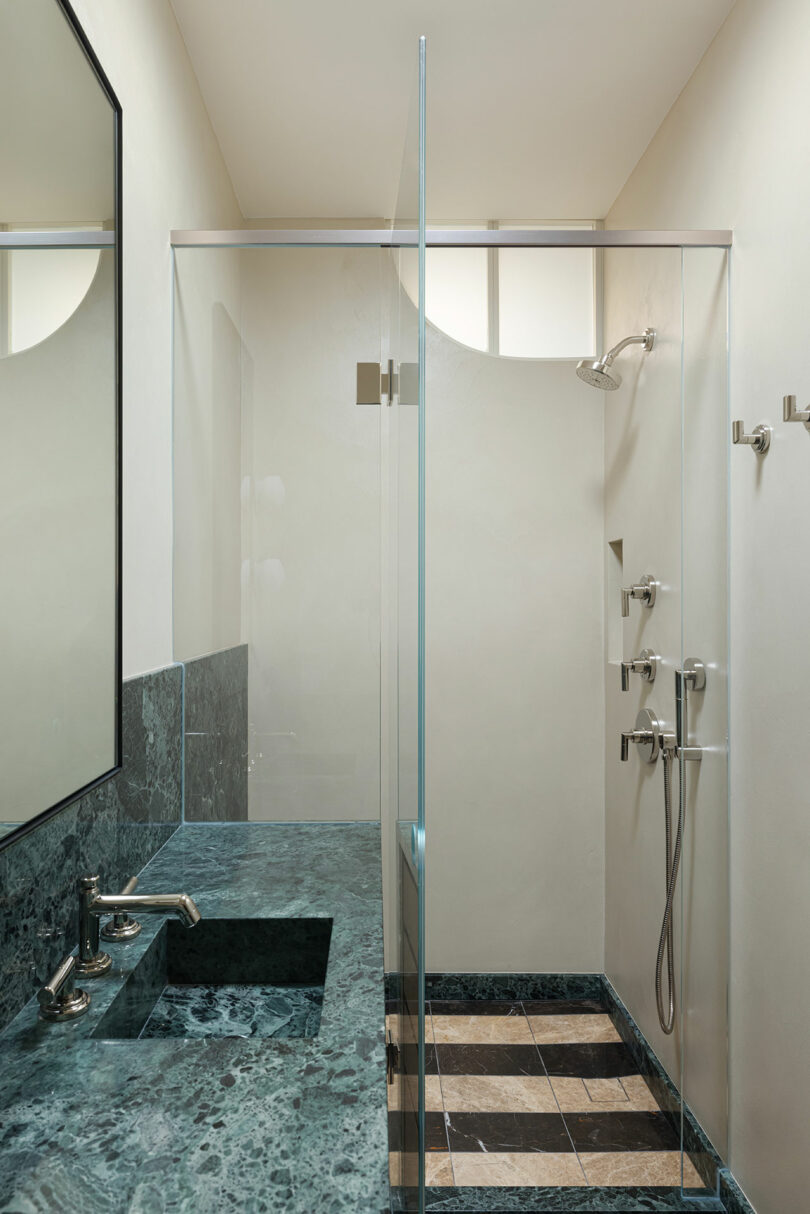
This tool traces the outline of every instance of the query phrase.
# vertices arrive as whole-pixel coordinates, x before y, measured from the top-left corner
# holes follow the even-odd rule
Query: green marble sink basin
[[[121,1039],[257,1037],[262,1038],[312,1038],[318,1035],[333,919],[327,918],[229,919],[204,918],[191,930],[173,919],[165,922],[92,1033],[93,1038]]]

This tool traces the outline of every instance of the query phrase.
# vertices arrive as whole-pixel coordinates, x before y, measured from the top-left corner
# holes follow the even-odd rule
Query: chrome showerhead
[[[616,372],[607,370],[604,362],[600,359],[595,361],[583,360],[579,362],[576,368],[576,375],[586,383],[594,387],[608,391],[616,390],[621,384],[622,380],[620,375]]]
[[[629,344],[642,344],[646,353],[652,350],[656,339],[656,330],[647,327],[643,335],[629,337],[616,344],[602,358],[595,360],[582,360],[577,364],[576,373],[580,379],[590,385],[603,390],[612,391],[618,389],[622,382],[622,377],[611,367],[615,358]]]

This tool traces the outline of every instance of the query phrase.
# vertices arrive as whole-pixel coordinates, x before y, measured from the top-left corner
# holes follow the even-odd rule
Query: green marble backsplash
[[[77,945],[76,888],[79,876],[98,872],[103,888],[114,891],[147,863],[179,826],[182,815],[182,667],[175,665],[124,682],[122,693],[122,772],[0,852],[0,1028],[5,1026],[51,974],[58,962]]]
[[[209,654],[184,663],[185,673],[185,820],[191,822],[246,821],[248,816],[248,646],[244,644]]]

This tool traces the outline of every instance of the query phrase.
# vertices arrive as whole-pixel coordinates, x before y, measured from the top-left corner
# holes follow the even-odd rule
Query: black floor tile
[[[400,1058],[399,1071],[403,1074],[416,1076],[418,1072],[418,1046],[413,1043],[398,1043]],[[437,1074],[438,1070],[435,1047],[432,1043],[425,1043],[425,1068],[426,1074]]]
[[[390,1111],[388,1115],[388,1127],[389,1151],[395,1152],[403,1150],[414,1151],[418,1149],[418,1136],[417,1119],[415,1115],[408,1114],[404,1116],[400,1112]],[[444,1114],[440,1112],[425,1112],[425,1141],[426,1151],[448,1151],[448,1144],[444,1118]]]
[[[638,1067],[627,1047],[622,1043],[543,1044],[537,1046],[549,1076],[589,1078],[613,1078],[638,1073]]]
[[[677,1151],[680,1147],[679,1136],[664,1115],[647,1112],[607,1112],[605,1113],[565,1114],[565,1123],[577,1150],[582,1152],[661,1151]]]
[[[435,1047],[438,1058],[439,1072],[448,1075],[516,1075],[541,1076],[546,1073],[537,1048],[532,1045],[440,1044]]]
[[[471,1016],[476,1015],[519,1016],[524,1014],[520,1002],[511,1001],[469,1000],[430,1000],[430,1008],[432,1015],[460,1015]]]
[[[464,1112],[447,1114],[447,1133],[451,1152],[572,1152],[573,1147],[561,1115],[553,1113],[491,1113]]]
[[[523,1001],[523,1007],[527,1015],[567,1015],[608,1014],[608,1008],[597,1000],[583,1000],[579,1001],[563,1000],[544,1000],[540,1001]]]

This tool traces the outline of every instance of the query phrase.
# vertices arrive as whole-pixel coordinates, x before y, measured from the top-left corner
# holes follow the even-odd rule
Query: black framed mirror
[[[0,107],[6,118],[0,149],[0,549],[2,556],[0,636],[3,670],[0,695],[0,849],[119,771],[121,756],[121,107],[67,0],[0,0]]]

